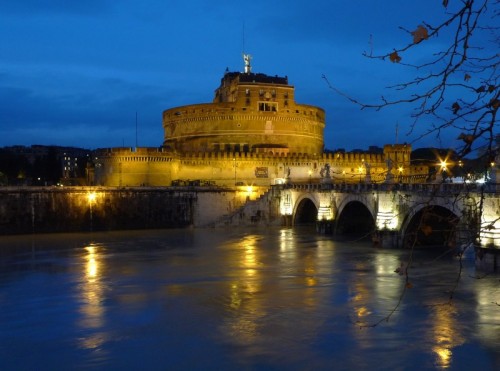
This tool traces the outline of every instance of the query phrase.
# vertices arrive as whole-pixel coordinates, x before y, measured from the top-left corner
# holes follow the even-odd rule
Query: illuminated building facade
[[[191,105],[169,109],[163,112],[163,125],[165,133],[164,147],[181,153],[192,152],[205,152],[264,153],[279,154],[298,153],[316,155],[323,153],[323,133],[325,125],[325,114],[322,109],[311,105],[297,104],[294,100],[294,87],[288,84],[288,78],[254,73],[226,72],[215,92],[213,103]]]
[[[157,186],[210,184],[224,186],[244,186],[249,185],[266,187],[270,185],[287,181],[300,182],[317,182],[325,176],[325,165],[333,182],[372,182],[397,181],[416,173],[427,174],[427,168],[417,169],[410,168],[411,145],[385,145],[383,153],[324,153],[325,113],[323,109],[310,105],[296,103],[294,99],[294,87],[288,83],[288,77],[271,76],[251,71],[250,57],[245,55],[245,72],[225,72],[212,103],[189,105],[168,109],[163,112],[164,141],[162,146],[157,148],[111,148],[98,150],[95,168],[95,184],[114,186]]]

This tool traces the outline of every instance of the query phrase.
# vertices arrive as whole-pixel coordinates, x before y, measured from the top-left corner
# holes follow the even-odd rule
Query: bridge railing
[[[428,193],[446,193],[446,194],[467,192],[500,193],[500,184],[496,183],[485,183],[481,184],[475,183],[442,183],[330,183],[292,183],[273,186],[279,188],[301,190],[314,192],[321,191],[332,191],[354,193],[358,192],[381,191],[403,191]]]

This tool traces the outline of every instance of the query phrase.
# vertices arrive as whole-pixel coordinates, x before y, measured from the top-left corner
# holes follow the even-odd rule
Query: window
[[[259,106],[259,111],[272,112],[276,112],[277,110],[277,103],[273,102],[259,102],[258,108]]]

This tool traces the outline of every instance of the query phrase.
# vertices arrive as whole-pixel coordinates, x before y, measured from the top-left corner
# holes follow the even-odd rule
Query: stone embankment
[[[28,187],[1,187],[0,192],[0,234],[17,234],[109,230],[198,227],[213,227],[223,225],[240,225],[272,222],[275,216],[279,200],[273,200],[269,192],[259,199],[251,201],[248,197],[234,189],[226,189],[213,187]]]

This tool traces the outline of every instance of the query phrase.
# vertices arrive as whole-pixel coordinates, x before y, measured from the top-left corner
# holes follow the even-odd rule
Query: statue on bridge
[[[320,172],[320,176],[323,178],[324,177],[329,178],[331,177],[330,170],[330,164],[327,163],[321,170]]]
[[[393,162],[389,157],[386,161],[387,168],[387,172],[385,180],[385,183],[393,183],[394,181],[394,175],[392,174]]]
[[[331,169],[330,164],[327,163],[320,171],[321,181],[321,183],[325,184],[326,183],[332,183],[331,174]]]
[[[324,184],[331,184],[332,182],[332,177],[330,173],[330,164],[325,164],[325,166],[320,170],[319,174],[321,177],[321,183]]]

